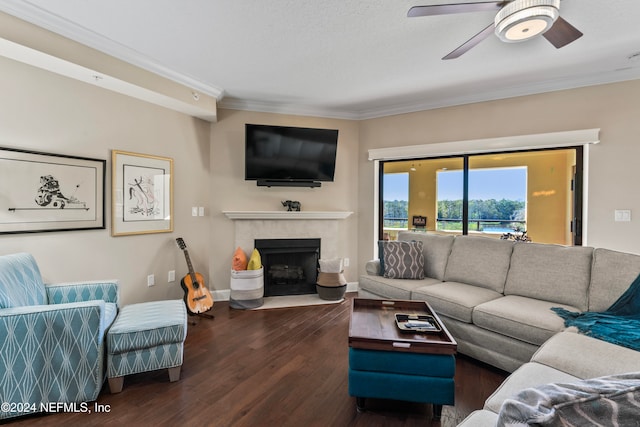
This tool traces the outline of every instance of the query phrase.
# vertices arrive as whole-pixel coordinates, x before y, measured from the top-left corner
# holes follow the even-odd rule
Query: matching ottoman
[[[349,394],[356,397],[358,410],[364,409],[364,398],[372,398],[391,399],[422,403],[432,403],[434,407],[434,418],[439,419],[443,405],[453,405],[455,398],[455,356],[451,354],[430,354],[372,350],[353,348],[349,348]]]
[[[133,304],[123,307],[107,334],[107,374],[111,393],[117,393],[122,390],[124,377],[126,375],[168,368],[169,378],[171,382],[179,380],[181,366],[183,362],[183,350],[187,332],[187,314],[183,300],[165,300]]]

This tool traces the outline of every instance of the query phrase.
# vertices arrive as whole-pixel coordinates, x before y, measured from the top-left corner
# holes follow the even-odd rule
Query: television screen
[[[245,180],[286,181],[292,182],[301,181],[333,181],[334,177],[338,134],[338,130],[290,127],[246,124],[245,129]]]

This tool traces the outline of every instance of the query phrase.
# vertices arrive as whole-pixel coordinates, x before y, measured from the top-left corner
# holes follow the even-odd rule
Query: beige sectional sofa
[[[407,231],[399,234],[399,241],[422,241],[425,278],[417,280],[381,277],[379,260],[369,261],[359,281],[360,297],[420,300],[427,300],[457,340],[459,352],[513,373],[487,402],[483,411],[475,413],[464,425],[495,425],[500,406],[505,398],[521,389],[551,382],[572,381],[617,373],[640,371],[640,352],[632,350],[566,330],[563,320],[550,308],[561,307],[571,311],[603,311],[618,299],[640,273],[640,256],[601,248],[577,247],[519,242],[476,236],[457,236]]]

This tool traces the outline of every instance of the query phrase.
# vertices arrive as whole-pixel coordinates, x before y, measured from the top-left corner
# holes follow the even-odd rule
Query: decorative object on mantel
[[[230,284],[230,294],[229,307],[236,309],[252,309],[262,306],[264,302],[264,270],[262,265],[261,256],[258,250],[254,249],[248,261],[245,253],[239,246],[234,252],[232,264]]]
[[[345,290],[346,292],[347,283],[343,275],[343,258],[337,258],[335,259],[321,259],[318,261],[320,266],[316,285],[316,289],[320,298],[326,300],[340,300],[344,298]]]
[[[295,211],[299,212],[301,209],[301,205],[299,201],[294,201],[289,200],[285,201],[282,201],[281,204],[285,207],[287,207],[287,211]]]

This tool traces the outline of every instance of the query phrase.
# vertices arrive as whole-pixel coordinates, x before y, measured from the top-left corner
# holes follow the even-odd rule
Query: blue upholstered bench
[[[117,393],[121,391],[123,386],[124,376],[144,372],[168,368],[170,382],[177,381],[180,377],[180,372],[183,361],[183,350],[187,332],[187,315],[185,306],[182,300],[167,300],[133,304],[123,307],[108,333],[107,340],[107,376],[111,393]]]
[[[455,397],[455,386],[454,382],[455,368],[455,356],[451,354],[430,354],[384,351],[349,348],[349,394],[357,398],[357,405],[359,411],[364,409],[364,398],[372,398],[391,399],[422,403],[432,403],[434,407],[434,417],[439,419],[442,405],[453,405]]]

